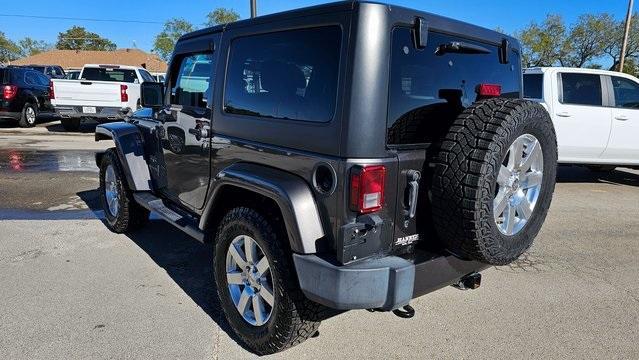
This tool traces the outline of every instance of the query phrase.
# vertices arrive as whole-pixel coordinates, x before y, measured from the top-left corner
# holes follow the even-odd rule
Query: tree
[[[606,30],[606,37],[608,38],[608,42],[604,49],[604,53],[612,58],[613,64],[609,70],[618,70],[621,54],[621,47],[623,39],[625,21],[616,21]],[[632,17],[627,49],[626,50],[626,58],[633,58],[639,56],[639,16],[636,12]],[[626,67],[624,65],[624,72]]]
[[[194,31],[194,26],[185,19],[175,18],[167,21],[164,25],[163,31],[155,37],[154,46],[154,50],[163,60],[167,61],[169,60],[177,41],[182,35]]]
[[[533,22],[526,28],[517,33],[516,36],[520,39],[522,47],[522,61],[526,67],[530,67],[551,66],[566,58],[566,54],[570,51],[570,47],[566,37],[566,28],[561,16],[549,14],[546,18],[543,23],[539,24]]]
[[[219,25],[230,23],[239,20],[240,16],[237,12],[232,9],[221,8],[217,8],[211,12],[207,16],[207,21],[205,25],[209,27]]]
[[[616,22],[612,16],[608,14],[593,15],[591,14],[580,15],[577,21],[571,28],[567,40],[567,44],[563,47],[567,50],[559,60],[563,66],[576,67],[584,67],[593,60],[603,55],[606,47],[610,41],[607,33],[610,28],[614,27]]]
[[[18,59],[20,56],[20,47],[14,42],[7,38],[5,34],[0,31],[0,63],[7,63],[14,60]]]
[[[116,44],[109,40],[100,36],[95,33],[87,31],[84,27],[75,26],[64,32],[59,33],[56,48],[62,50],[89,50],[108,51],[112,51],[117,48]]]
[[[21,57],[25,57],[35,55],[42,52],[49,50],[52,46],[44,41],[39,40],[35,40],[29,37],[26,37],[18,42],[19,48],[20,46]]]

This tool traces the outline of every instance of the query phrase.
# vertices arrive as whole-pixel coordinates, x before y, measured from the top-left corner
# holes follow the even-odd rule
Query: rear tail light
[[[476,90],[477,94],[481,97],[497,97],[501,96],[501,87],[500,85],[492,84],[482,84],[478,85]]]
[[[18,87],[14,85],[6,85],[2,87],[4,88],[2,93],[3,99],[8,101],[14,99],[16,96],[18,92]]]
[[[53,81],[50,81],[49,84],[49,99],[55,99],[55,96],[54,85]]]
[[[127,102],[129,101],[129,97],[127,93],[128,86],[126,85],[120,85],[120,87],[121,93],[120,91],[121,98],[121,102]]]
[[[357,167],[352,170],[350,181],[350,204],[351,210],[364,214],[374,212],[379,210],[383,207],[384,201],[385,176],[386,172],[385,166],[374,166]]]

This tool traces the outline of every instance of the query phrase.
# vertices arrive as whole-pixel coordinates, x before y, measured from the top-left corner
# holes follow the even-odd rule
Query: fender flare
[[[142,135],[139,130],[135,125],[124,122],[117,122],[115,123],[101,124],[96,127],[95,134],[95,141],[108,140],[113,140],[116,146],[116,151],[123,167],[129,188],[134,191],[150,191],[152,187],[151,177],[147,163],[144,157],[144,148]],[[102,154],[96,154],[96,162],[99,167]]]
[[[251,191],[271,199],[277,204],[281,211],[284,220],[292,251],[301,254],[312,254],[317,252],[316,242],[324,237],[325,233],[320,219],[320,215],[312,192],[307,183],[301,178],[287,172],[261,165],[248,163],[235,163],[218,174],[212,183],[212,191],[200,221],[200,229],[206,229],[210,217],[217,205],[219,196],[226,187],[236,187]]]

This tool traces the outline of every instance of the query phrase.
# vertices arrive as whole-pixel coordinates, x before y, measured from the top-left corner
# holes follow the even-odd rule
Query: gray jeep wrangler
[[[176,45],[165,84],[143,83],[142,100],[144,108],[123,122],[97,126],[96,141],[113,139],[115,147],[99,155],[101,199],[109,229],[120,234],[146,223],[150,210],[196,239],[214,242],[214,270],[219,300],[230,325],[249,349],[259,354],[275,353],[314,336],[322,319],[348,309],[374,309],[411,317],[410,300],[451,284],[463,289],[479,287],[481,269],[514,261],[529,248],[545,220],[555,186],[557,150],[554,128],[548,115],[541,106],[521,99],[522,80],[519,42],[503,34],[416,10],[362,1],[343,1],[200,30],[183,36]]]

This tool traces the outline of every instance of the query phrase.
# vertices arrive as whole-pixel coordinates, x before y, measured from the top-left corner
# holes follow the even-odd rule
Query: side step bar
[[[163,219],[189,235],[199,241],[204,243],[205,236],[204,232],[198,228],[198,220],[187,214],[182,214],[167,207],[163,202],[163,200],[155,196],[149,192],[134,192],[133,196],[136,202],[145,208],[158,214]]]

